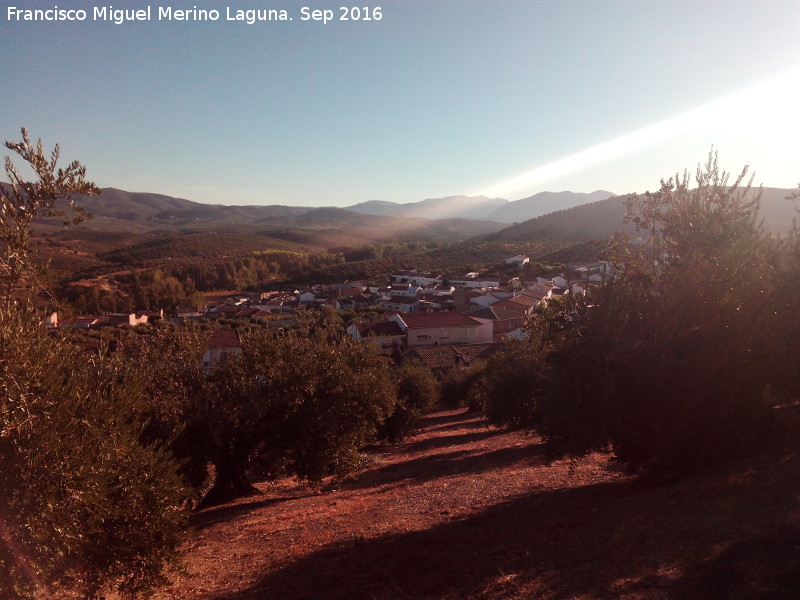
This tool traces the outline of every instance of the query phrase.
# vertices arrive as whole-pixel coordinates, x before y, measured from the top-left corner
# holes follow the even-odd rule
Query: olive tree
[[[161,582],[165,566],[176,560],[187,516],[181,507],[186,493],[176,473],[179,466],[163,448],[141,444],[143,422],[137,406],[143,401],[141,388],[123,384],[124,369],[118,358],[89,355],[65,337],[49,336],[30,312],[0,309],[0,468],[0,577],[11,598],[39,597],[56,588],[78,597],[95,598],[114,588],[131,597]]]
[[[0,583],[4,599],[50,597],[56,592],[65,597],[100,598],[113,589],[127,598],[144,593],[163,580],[165,568],[176,560],[187,516],[181,505],[186,494],[176,473],[179,466],[161,445],[143,443],[146,418],[141,409],[146,403],[143,387],[127,377],[124,363],[107,353],[89,355],[64,335],[47,333],[41,325],[34,300],[47,264],[36,260],[31,251],[31,225],[34,219],[65,215],[67,207],[73,215],[66,222],[76,223],[86,215],[75,203],[75,195],[98,193],[94,185],[86,181],[84,167],[75,161],[64,169],[58,168],[58,147],[46,158],[41,140],[33,147],[24,128],[22,142],[6,143],[32,170],[36,178],[28,182],[7,156],[5,164],[10,183],[0,185],[0,278],[3,300],[0,306]]]
[[[269,479],[289,475],[316,482],[329,475],[342,476],[362,464],[362,446],[373,439],[395,403],[395,388],[387,362],[336,329],[315,322],[313,332],[283,331],[256,329],[242,335],[242,352],[202,368],[197,354],[193,362],[164,360],[156,370],[172,370],[172,374],[157,380],[172,382],[164,393],[179,404],[174,421],[164,417],[163,422],[181,423],[178,430],[168,425],[160,435],[173,431],[176,454],[187,457],[186,472],[203,475],[208,464],[213,465],[213,484],[199,506],[205,507],[257,492],[250,480],[251,475]],[[161,406],[169,407],[171,400],[165,397]]]
[[[99,189],[85,178],[85,167],[75,160],[64,168],[57,167],[61,149],[56,145],[50,154],[46,156],[41,138],[34,147],[30,141],[27,129],[21,128],[22,140],[18,142],[5,142],[5,147],[17,154],[34,174],[34,180],[28,180],[8,155],[4,160],[8,184],[0,184],[0,279],[3,285],[2,295],[7,310],[11,305],[15,288],[26,283],[29,289],[38,291],[42,276],[46,271],[47,263],[35,260],[31,248],[31,224],[34,219],[62,217],[64,226],[80,222],[89,215],[77,202],[77,195],[98,195]]]
[[[496,395],[489,408],[513,423],[519,414],[548,439],[552,447],[578,455],[609,448],[631,471],[663,478],[677,477],[763,445],[769,437],[771,411],[764,401],[769,387],[784,366],[778,340],[786,342],[785,325],[779,305],[782,265],[786,260],[786,245],[768,236],[759,220],[759,193],[751,188],[746,167],[734,180],[719,168],[714,154],[697,170],[693,180],[686,174],[662,182],[658,192],[632,197],[627,203],[627,219],[649,235],[646,246],[635,247],[620,239],[612,243],[608,249],[614,276],[606,285],[590,289],[584,297],[568,299],[555,315],[536,323],[530,344],[541,373],[515,401],[528,403],[524,408],[504,407]]]

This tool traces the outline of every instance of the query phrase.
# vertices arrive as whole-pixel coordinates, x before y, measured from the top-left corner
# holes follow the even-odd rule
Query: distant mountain
[[[542,192],[526,198],[505,204],[486,217],[489,220],[508,223],[520,222],[546,214],[576,206],[606,199],[615,195],[611,192],[601,190],[590,193],[576,193],[567,191],[561,192]]]
[[[80,224],[74,231],[148,234],[168,237],[193,232],[207,232],[221,235],[238,234],[256,234],[260,236],[300,244],[306,247],[325,248],[343,246],[355,246],[379,242],[406,241],[428,241],[457,242],[468,238],[481,237],[503,228],[503,223],[460,218],[435,219],[418,217],[373,215],[332,207],[248,206],[209,205],[159,194],[129,192],[112,188],[104,188],[98,196],[82,197],[77,200],[95,217]],[[57,233],[60,228],[58,222],[43,220],[35,224],[39,233]]]
[[[608,238],[617,231],[636,232],[631,225],[623,226],[625,212],[624,201],[627,196],[613,196],[607,199],[553,212],[530,220],[518,223],[486,237],[486,241],[507,241],[556,240],[576,242]],[[796,213],[795,204],[785,199],[795,190],[772,188],[763,188],[761,204],[761,215],[766,229],[779,234],[789,232]]]
[[[418,240],[454,242],[469,239],[508,241],[555,240],[575,242],[608,237],[621,228],[624,214],[623,197],[600,191],[587,194],[568,192],[545,192],[512,202],[499,198],[456,196],[427,199],[417,203],[401,204],[378,201],[367,202],[345,209],[332,207],[256,206],[209,205],[159,194],[130,192],[106,187],[99,196],[81,198],[79,202],[96,216],[82,225],[79,229],[106,232],[128,232],[173,235],[181,232],[200,231],[223,233],[253,233],[320,248],[357,245],[383,241],[405,241]],[[764,188],[762,203],[762,214],[766,227],[777,232],[788,232],[795,214],[794,205],[784,198],[794,190]],[[520,219],[527,214],[541,215],[503,229],[503,223]],[[56,230],[57,224],[38,224],[42,232]]]
[[[509,202],[501,198],[488,198],[484,196],[469,196],[459,195],[442,198],[431,198],[417,202],[400,204],[391,202],[374,200],[347,207],[347,210],[367,214],[389,216],[418,217],[431,219],[460,218],[482,220],[496,220],[488,216]]]
[[[152,228],[182,228],[195,226],[200,222],[209,225],[215,224],[248,223],[275,216],[292,216],[301,215],[311,209],[303,207],[277,206],[230,206],[205,204],[159,194],[130,192],[113,188],[103,188],[98,196],[80,197],[79,203],[97,217],[122,220],[134,224],[146,225]],[[91,228],[91,220],[86,225]]]
[[[557,211],[518,223],[486,237],[486,241],[499,241],[556,240],[576,242],[607,238],[622,228],[625,209],[623,204],[625,197],[614,196],[607,199]]]
[[[394,202],[377,200],[372,200],[346,207],[347,210],[364,214],[383,216],[394,216],[399,214],[403,210],[404,204],[399,204]]]
[[[347,207],[348,210],[365,214],[388,216],[421,217],[432,219],[449,218],[447,217],[483,220],[505,223],[520,222],[552,212],[608,198],[615,195],[611,192],[599,190],[591,193],[555,192],[542,192],[526,198],[514,201],[498,198],[488,198],[484,196],[466,196],[462,195],[428,199],[418,202],[401,204],[384,201],[374,200]]]

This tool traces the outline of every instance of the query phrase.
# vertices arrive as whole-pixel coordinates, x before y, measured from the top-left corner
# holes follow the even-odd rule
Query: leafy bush
[[[392,374],[397,383],[397,401],[390,413],[379,428],[378,438],[393,443],[398,443],[418,429],[423,416],[437,404],[439,397],[439,387],[434,376],[431,371],[419,362],[411,361],[406,361],[394,369]]]
[[[387,362],[341,332],[338,324],[322,316],[298,331],[276,331],[272,329],[252,329],[242,335],[242,354],[230,355],[203,371],[196,353],[193,359],[190,340],[175,343],[184,349],[173,353],[175,359],[165,360],[158,366],[160,391],[151,390],[158,399],[154,414],[154,437],[168,441],[176,455],[187,458],[183,472],[198,486],[209,462],[214,466],[215,479],[200,505],[209,506],[254,492],[247,473],[269,478],[291,475],[316,482],[329,475],[341,476],[362,464],[361,448],[374,437],[395,403],[395,388]],[[169,339],[158,343],[170,345]]]
[[[522,428],[531,429],[537,427],[538,407],[537,401],[547,383],[546,370],[539,354],[527,343],[513,341],[501,352],[495,354],[488,359],[482,374],[472,392],[473,398],[485,411],[490,422],[494,424],[511,428]]]
[[[502,357],[488,389],[488,412],[498,423],[536,427],[556,449],[578,455],[609,448],[633,472],[670,479],[764,446],[770,438],[771,408],[763,401],[770,391],[777,394],[775,382],[788,380],[782,373],[797,371],[791,364],[797,353],[785,333],[797,322],[788,307],[798,303],[780,290],[795,259],[787,253],[788,245],[765,235],[758,220],[758,198],[743,181],[746,169],[731,186],[712,155],[704,168],[698,169],[693,189],[687,175],[662,183],[661,191],[628,201],[628,219],[651,235],[647,246],[638,249],[618,240],[608,251],[614,266],[614,280],[605,286],[591,289],[584,298],[570,298],[552,314],[533,323],[529,358],[512,352],[504,355],[512,372],[503,371]],[[540,375],[527,379],[525,365],[534,365]],[[516,379],[525,392],[509,396]]]
[[[185,492],[176,472],[178,466],[162,448],[141,444],[142,422],[136,408],[137,390],[121,384],[124,367],[112,359],[88,355],[63,338],[50,338],[32,316],[21,311],[0,311],[0,471],[0,568],[3,573],[3,587],[12,598],[34,597],[56,587],[66,593],[94,598],[113,587],[129,597],[148,590],[163,579],[164,566],[175,561],[187,517],[181,506]]]
[[[47,278],[47,263],[32,250],[30,224],[34,218],[65,217],[64,224],[79,222],[87,213],[75,203],[74,195],[99,193],[96,187],[84,179],[85,169],[77,161],[57,170],[58,145],[47,158],[41,140],[34,146],[23,128],[22,141],[5,145],[19,155],[36,174],[36,182],[24,181],[9,157],[4,164],[11,186],[0,186],[0,405],[0,568],[3,598],[49,597],[56,589],[64,597],[98,598],[113,589],[128,597],[146,592],[162,580],[165,567],[176,559],[187,514],[180,508],[185,494],[176,472],[178,466],[160,446],[142,444],[144,420],[139,408],[144,403],[143,388],[127,378],[124,364],[105,353],[90,356],[61,336],[49,337],[35,314],[36,296]]]

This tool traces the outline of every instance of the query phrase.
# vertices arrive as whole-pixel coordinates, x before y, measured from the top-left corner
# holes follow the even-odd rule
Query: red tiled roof
[[[469,364],[474,361],[487,358],[501,349],[502,345],[495,343],[489,344],[470,344],[453,346],[453,350],[462,356],[462,362]]]
[[[454,326],[458,326],[473,327],[481,324],[477,321],[460,313],[452,312],[438,312],[434,313],[417,313],[400,316],[409,328],[447,327]]]
[[[522,313],[497,306],[498,303],[495,303],[489,307],[464,313],[468,316],[496,321],[508,320],[524,318]]]
[[[218,313],[233,314],[237,313],[243,309],[239,306],[235,306],[224,304],[217,307],[214,311]]]
[[[530,312],[531,310],[537,303],[533,301],[533,305],[515,300],[520,297],[514,297],[516,298],[503,299],[491,305],[495,309],[499,308],[508,310],[523,314]]]
[[[238,330],[227,328],[221,328],[214,331],[209,342],[209,348],[226,348],[241,347],[241,342]]]
[[[533,307],[538,306],[539,300],[534,298],[522,295],[518,295],[507,299],[512,302],[515,302],[524,306]]]

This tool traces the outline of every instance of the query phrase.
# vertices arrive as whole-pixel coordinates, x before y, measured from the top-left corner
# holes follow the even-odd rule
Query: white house
[[[422,289],[420,286],[408,283],[392,284],[389,288],[389,292],[392,297],[398,296],[411,297],[417,297]]]
[[[437,284],[442,282],[441,277],[429,272],[420,272],[415,269],[404,271],[391,275],[396,283],[409,283],[413,285],[425,286],[425,287]]]
[[[420,311],[420,305],[419,301],[416,297],[400,296],[393,296],[387,299],[383,299],[378,302],[378,305],[382,306],[389,311],[396,311],[404,313],[414,313]]]
[[[182,318],[197,318],[201,316],[200,310],[196,307],[178,307],[177,312],[177,317]]]
[[[470,300],[470,303],[476,306],[476,307],[485,308],[501,299],[491,294],[484,294],[479,296],[475,297]]]
[[[316,296],[313,292],[309,291],[304,291],[306,292],[301,292],[297,294],[297,299],[298,303],[302,305],[306,305],[312,303],[316,301]]]
[[[210,367],[227,356],[241,354],[242,351],[241,342],[238,330],[229,328],[221,328],[214,331],[212,335],[207,349],[202,359],[202,366],[206,367]]]
[[[523,265],[529,263],[529,257],[522,255],[517,255],[512,257],[505,259],[505,264],[515,264],[521,267]]]

